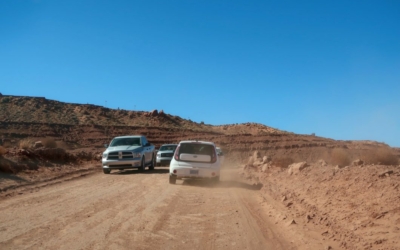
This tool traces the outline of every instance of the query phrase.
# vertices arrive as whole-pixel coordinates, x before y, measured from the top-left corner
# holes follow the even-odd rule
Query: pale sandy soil
[[[333,249],[375,249],[400,250],[400,166],[369,165],[349,166],[342,168],[314,163],[299,172],[290,174],[287,168],[283,169],[271,167],[256,166],[246,167],[241,176],[258,183],[262,183],[263,187],[260,193],[268,203],[268,212],[278,225],[295,221],[289,228],[297,228],[297,232],[300,237],[297,242],[304,246],[314,241],[309,237],[301,238],[302,234],[314,235],[314,239],[321,239]]]
[[[72,167],[57,170],[41,169],[34,174],[22,172],[18,176],[0,175],[0,249],[283,249],[394,249],[400,249],[400,197],[399,193],[400,173],[397,166],[359,166],[336,169],[331,166],[320,166],[312,165],[295,174],[289,175],[287,169],[251,167],[242,172],[241,168],[223,169],[220,183],[216,185],[199,181],[178,181],[176,185],[168,184],[168,168],[160,168],[142,173],[135,170],[116,172],[105,176],[98,166]]]
[[[0,249],[296,249],[295,244],[290,242],[281,231],[276,230],[259,209],[260,199],[259,192],[260,186],[251,185],[238,181],[230,171],[225,171],[220,184],[215,186],[202,182],[186,182],[178,181],[176,186],[168,183],[168,173],[166,168],[160,168],[153,171],[139,172],[135,170],[106,175],[98,171],[85,177],[59,181],[53,185],[38,187],[26,187],[17,194],[10,197],[3,197],[0,203]]]

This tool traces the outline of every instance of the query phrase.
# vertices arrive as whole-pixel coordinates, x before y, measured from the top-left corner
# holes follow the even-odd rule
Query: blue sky
[[[249,122],[255,122],[299,134],[312,134],[342,140],[376,140],[400,148],[400,1],[208,1],[173,1],[106,1],[0,0],[0,93],[12,95],[43,96],[49,99],[75,103],[87,103],[121,109],[149,111],[155,109],[196,121],[214,125]]]

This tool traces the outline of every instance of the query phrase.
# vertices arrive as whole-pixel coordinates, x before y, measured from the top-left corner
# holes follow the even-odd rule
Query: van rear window
[[[214,145],[195,143],[184,143],[180,145],[180,154],[187,154],[206,155],[213,155],[214,149]]]

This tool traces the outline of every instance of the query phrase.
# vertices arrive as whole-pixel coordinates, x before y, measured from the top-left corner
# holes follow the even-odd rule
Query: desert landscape
[[[0,249],[44,248],[49,249],[129,249],[134,244],[137,249],[384,249],[400,249],[400,148],[393,148],[382,142],[370,141],[340,141],[311,134],[297,134],[255,123],[216,125],[195,122],[160,110],[141,111],[114,109],[88,104],[65,103],[40,97],[0,95],[0,207],[2,211],[0,218]],[[183,182],[175,187],[168,184],[168,168],[162,168],[140,174],[135,171],[123,171],[107,176],[102,174],[100,158],[105,146],[116,135],[143,134],[158,148],[165,143],[177,143],[185,138],[212,141],[223,149],[225,157],[221,182],[215,186],[202,183]]]

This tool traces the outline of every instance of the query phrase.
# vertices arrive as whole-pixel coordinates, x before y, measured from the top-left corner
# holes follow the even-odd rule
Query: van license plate
[[[190,170],[190,174],[198,175],[198,170]]]

